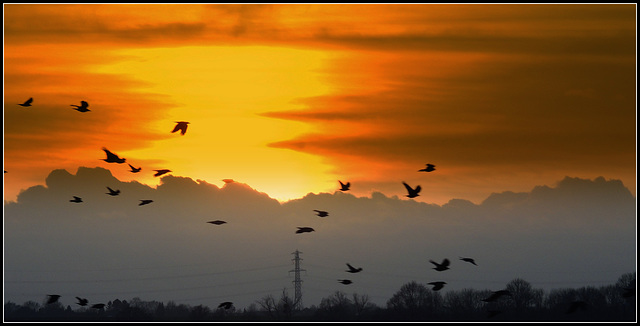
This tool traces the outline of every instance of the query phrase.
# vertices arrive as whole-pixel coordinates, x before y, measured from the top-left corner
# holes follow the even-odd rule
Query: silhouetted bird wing
[[[231,302],[223,302],[218,305],[218,308],[230,309],[232,307],[233,303]]]
[[[160,170],[153,170],[157,172],[157,173],[153,175],[155,176],[159,176],[173,171],[166,169],[162,169]]]
[[[408,196],[412,197],[417,196],[418,192],[420,192],[421,188],[419,185],[414,189],[405,182],[403,182],[403,184],[408,192],[409,194]]]
[[[348,272],[355,273],[362,271],[362,268],[356,268],[351,265],[348,263],[345,264],[348,266],[349,270],[347,270]]]
[[[150,203],[154,201],[152,200],[140,200],[139,206],[145,205]]]
[[[29,98],[29,99],[24,102],[24,103],[18,105],[20,105],[25,107],[27,106],[31,106],[32,101],[33,103],[33,98]]]
[[[102,147],[103,151],[106,153],[107,157],[105,160],[106,162],[115,163],[121,163],[125,162],[125,159],[119,157],[119,156],[114,153],[110,151],[105,147]]]
[[[179,130],[181,131],[181,135],[183,135],[186,133],[189,122],[182,121],[178,121],[176,125],[172,131],[172,133],[174,133]]]
[[[208,221],[207,223],[218,225],[224,224],[228,222],[220,220],[216,220],[214,221]]]
[[[434,285],[433,286],[433,290],[436,291],[437,291],[443,288],[446,283],[447,282],[438,281],[436,282],[430,282],[426,284]]]
[[[426,164],[426,167],[423,169],[422,169],[418,171],[431,172],[435,170],[435,165],[431,164]]]
[[[81,306],[86,306],[88,304],[88,300],[84,298],[76,297],[77,301],[78,301],[77,304]]]
[[[446,258],[445,258],[442,263],[441,265],[445,267],[448,267],[450,265],[450,261]]]
[[[47,295],[47,304],[51,304],[57,302],[58,300],[61,296],[59,295]]]

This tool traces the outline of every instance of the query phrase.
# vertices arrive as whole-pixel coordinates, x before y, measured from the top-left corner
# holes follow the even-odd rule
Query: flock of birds
[[[109,150],[105,147],[101,148],[106,153],[106,158],[100,159],[108,163],[122,164],[126,163],[126,159]],[[183,121],[176,121],[176,124],[171,133],[180,132],[181,135],[185,135],[189,122]],[[83,113],[91,111],[87,101],[82,100],[79,105],[70,105],[76,110]],[[48,294],[44,303],[48,305],[58,302],[62,295],[54,294]],[[226,301],[219,304],[218,307],[227,310],[233,308],[233,302]],[[80,306],[88,306],[89,302],[87,298],[76,297],[77,301],[76,304]],[[118,189],[115,190],[108,186],[106,186],[108,192],[105,194],[112,196],[117,196],[122,192]],[[170,169],[156,169],[154,176],[157,177],[172,172]],[[17,104],[23,107],[30,107],[34,101],[32,97],[24,102]],[[101,310],[105,307],[105,303],[97,303],[89,306],[91,308]],[[129,163],[127,163],[130,168],[130,172],[137,173],[141,171],[142,167],[135,167]],[[72,196],[73,199],[68,200],[73,203],[83,203],[83,199],[78,196]],[[141,199],[138,205],[141,206],[149,204],[154,201],[150,199]],[[219,225],[227,222],[218,220],[207,222],[210,223]],[[225,178],[225,182],[229,182],[229,180]]]
[[[108,163],[123,164],[127,160],[103,147],[106,156],[103,160]],[[494,292],[488,297],[481,300],[488,303],[496,301],[503,297],[513,295],[507,290],[499,290]],[[421,186],[412,187],[404,181],[402,183],[407,191],[406,197],[411,198],[418,197],[421,190]],[[448,270],[451,263],[446,257],[441,263],[431,260],[428,261],[434,265],[433,269],[439,272]],[[180,132],[181,135],[185,135],[189,122],[183,121],[175,121],[176,124],[171,133]],[[567,312],[568,314],[579,309],[586,310],[586,303],[582,301],[574,301]],[[70,105],[76,110],[83,113],[89,112],[89,103],[83,100],[80,105]],[[444,288],[447,283],[443,281],[434,281],[426,284],[432,285],[432,291],[438,291]],[[351,264],[346,263],[348,268],[346,272],[354,274],[364,271],[362,267],[355,268]],[[57,302],[61,296],[52,294],[47,296],[46,304],[51,304]],[[344,182],[338,180],[340,186],[339,191],[349,191],[351,186],[350,182]],[[314,232],[315,230],[310,227],[297,227],[296,234]],[[432,172],[436,170],[434,164],[427,163],[425,167],[417,172]],[[226,301],[219,304],[218,307],[227,310],[233,308],[233,302]],[[156,169],[154,176],[157,177],[172,172],[170,169]],[[108,186],[106,195],[117,196],[121,193],[119,189],[115,190]],[[86,306],[89,304],[87,299],[76,297],[78,306]],[[459,260],[478,266],[473,258],[463,257],[459,257]],[[327,211],[319,210],[312,210],[320,217],[326,217],[330,215]],[[24,107],[32,106],[33,98],[30,98],[24,102],[17,105]],[[131,173],[138,173],[143,169],[140,167],[135,167],[128,163]],[[222,220],[213,220],[206,222],[215,225],[220,225],[228,223]],[[141,206],[149,204],[154,201],[150,199],[141,199],[138,205]],[[90,308],[99,309],[103,309],[106,305],[102,303],[97,303],[90,306]],[[69,202],[78,203],[83,203],[82,197],[74,196]],[[345,285],[353,284],[353,281],[349,279],[339,279],[338,282]],[[489,310],[489,317],[493,317],[501,311]],[[226,184],[234,181],[231,179],[223,179]],[[625,297],[632,294],[625,293]],[[635,283],[632,288],[635,289]]]

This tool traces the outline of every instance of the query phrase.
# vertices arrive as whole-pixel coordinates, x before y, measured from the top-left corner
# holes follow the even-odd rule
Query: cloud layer
[[[73,305],[73,296],[87,297],[94,302],[137,297],[147,300],[170,301],[216,306],[221,301],[234,301],[238,307],[245,307],[268,294],[278,296],[284,287],[293,295],[293,251],[301,250],[304,305],[313,305],[337,290],[370,295],[373,301],[382,306],[405,282],[447,281],[449,289],[475,288],[497,290],[516,277],[522,277],[538,288],[575,287],[613,283],[622,274],[635,269],[635,199],[619,180],[566,178],[552,186],[536,186],[529,192],[495,192],[478,205],[463,199],[454,199],[441,206],[372,193],[367,197],[357,197],[348,193],[311,193],[300,199],[282,203],[241,183],[231,182],[221,187],[179,176],[164,176],[160,185],[154,188],[135,182],[118,181],[107,169],[80,167],[75,175],[65,170],[53,170],[43,186],[34,186],[22,192],[16,202],[5,202],[4,215],[5,299],[20,303],[43,298],[45,294],[56,293],[63,295],[63,304]],[[440,273],[433,270],[429,260],[439,261],[445,258],[452,260],[451,270]],[[364,268],[362,273],[352,275],[345,272],[347,263]],[[478,267],[458,260],[458,256],[475,257]],[[296,228],[305,226],[314,228],[316,232],[295,234]],[[119,196],[108,196],[106,186],[122,190]],[[322,218],[315,215],[314,209],[329,211],[329,216]],[[347,287],[336,281],[349,277],[355,282]],[[73,195],[83,197],[83,203],[69,203]],[[228,223],[214,226],[205,222],[218,219]],[[138,206],[141,199],[153,199],[153,204]]]

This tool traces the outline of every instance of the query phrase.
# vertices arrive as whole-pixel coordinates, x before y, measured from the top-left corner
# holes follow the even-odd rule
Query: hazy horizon
[[[635,199],[619,180],[566,178],[551,186],[537,184],[528,192],[495,192],[478,205],[463,199],[453,199],[445,205],[428,204],[375,192],[369,197],[359,197],[343,192],[309,194],[302,198],[282,203],[242,183],[230,182],[221,187],[179,176],[164,176],[157,187],[117,180],[105,167],[79,167],[75,175],[63,169],[51,171],[45,185],[36,185],[22,192],[16,202],[5,202],[5,302],[36,301],[50,293],[63,294],[62,303],[74,307],[76,294],[94,302],[137,297],[146,300],[217,306],[217,302],[232,301],[241,309],[270,294],[278,298],[285,287],[293,298],[293,251],[301,251],[303,302],[304,306],[319,305],[320,299],[338,291],[370,295],[372,302],[382,306],[404,283],[443,280],[449,283],[441,292],[466,288],[499,290],[514,278],[524,278],[536,288],[549,289],[613,284],[621,274],[635,271],[636,262]],[[441,261],[445,257],[453,263],[450,271],[436,272],[429,260]],[[364,269],[355,275],[345,272],[346,262]],[[296,227],[312,226],[316,232],[295,235]],[[479,266],[460,261],[458,257],[474,257]],[[122,191],[118,196],[107,196],[107,186]],[[318,217],[313,209],[329,211],[329,217]],[[69,203],[73,195],[83,197],[83,203]],[[150,205],[138,206],[140,199],[154,199]],[[338,279],[352,279],[354,284],[341,285]],[[213,225],[205,222],[218,219],[227,224]]]

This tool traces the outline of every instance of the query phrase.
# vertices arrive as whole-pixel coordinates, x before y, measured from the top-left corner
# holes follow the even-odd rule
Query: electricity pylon
[[[295,266],[294,270],[288,272],[295,272],[294,277],[294,282],[293,280],[295,292],[294,303],[294,310],[299,310],[302,306],[302,291],[301,287],[302,281],[300,277],[300,271],[307,271],[300,268],[300,261],[302,260],[299,256],[300,253],[297,249],[294,253],[294,259],[293,259]]]

